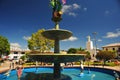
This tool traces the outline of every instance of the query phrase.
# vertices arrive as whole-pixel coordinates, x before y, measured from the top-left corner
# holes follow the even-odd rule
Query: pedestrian
[[[80,68],[81,66],[81,73],[83,73],[84,67],[82,63],[81,62]]]
[[[37,60],[35,65],[36,69],[36,73],[38,71],[37,66],[38,68],[38,62]]]
[[[80,63],[81,73],[83,73],[84,68],[83,63],[81,60]]]
[[[12,65],[12,69],[14,69],[14,61],[12,59],[11,67]]]
[[[11,70],[12,68],[12,63],[10,61],[10,65],[9,66]]]

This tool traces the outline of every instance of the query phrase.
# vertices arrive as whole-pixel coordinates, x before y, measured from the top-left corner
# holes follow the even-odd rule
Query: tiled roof
[[[120,46],[120,43],[113,43],[111,44],[109,44],[101,47],[115,47]]]

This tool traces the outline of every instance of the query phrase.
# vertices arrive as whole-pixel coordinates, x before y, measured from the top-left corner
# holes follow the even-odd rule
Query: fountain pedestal
[[[59,26],[58,22],[57,22],[54,30],[47,30],[41,34],[43,35],[43,36],[49,39],[54,40],[54,54],[60,54],[60,50],[58,49],[60,49],[59,45],[59,41],[70,37],[71,35],[72,37],[72,32],[65,30],[61,30],[60,31]],[[54,76],[55,80],[56,78],[60,78],[61,76],[61,72],[60,61],[59,63],[56,59],[56,61],[54,61]]]

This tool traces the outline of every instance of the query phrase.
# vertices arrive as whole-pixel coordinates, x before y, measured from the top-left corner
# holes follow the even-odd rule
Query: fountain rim
[[[82,59],[84,59],[85,55],[86,54],[29,54],[31,55],[27,55],[32,59],[37,61],[46,62],[56,63],[60,63],[69,62],[78,61]]]
[[[54,29],[48,29],[44,31],[48,31],[55,30],[57,31],[58,30],[63,31],[67,31],[73,33],[71,31],[64,29],[58,29],[52,28]]]
[[[63,56],[61,55],[66,56],[81,56],[79,55],[84,56],[87,54],[57,54],[59,53],[51,54],[47,54],[43,53],[45,54],[39,53],[34,53],[36,54],[33,53],[28,55],[50,55],[55,56],[53,55],[58,55]]]

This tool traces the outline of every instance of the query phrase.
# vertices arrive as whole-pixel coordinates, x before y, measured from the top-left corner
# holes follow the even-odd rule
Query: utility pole
[[[97,43],[95,42],[97,42],[96,38],[97,32],[93,32],[92,34],[93,34],[94,39],[95,51],[94,58],[96,56],[97,52]]]

